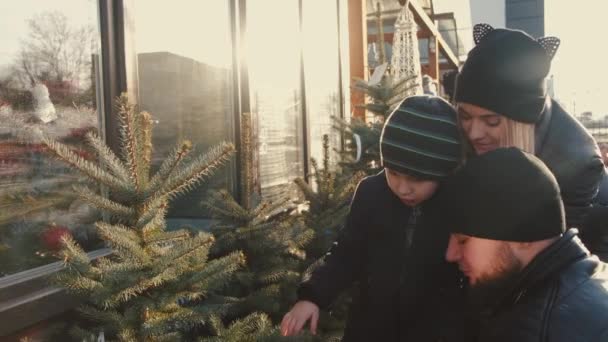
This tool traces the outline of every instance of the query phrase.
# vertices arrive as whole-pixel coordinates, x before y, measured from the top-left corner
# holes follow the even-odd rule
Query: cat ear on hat
[[[543,48],[549,56],[551,60],[552,59],[553,59],[559,47],[561,42],[559,38],[548,36],[550,37],[546,37],[538,38],[537,41]]]
[[[479,24],[476,24],[473,29],[473,35],[474,41],[476,45],[480,43],[487,34],[493,31],[494,29],[491,25],[483,23]]]

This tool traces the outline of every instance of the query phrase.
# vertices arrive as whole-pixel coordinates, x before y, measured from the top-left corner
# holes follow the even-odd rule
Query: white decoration
[[[375,68],[373,73],[368,82],[368,86],[373,86],[379,84],[380,84],[388,66],[388,63],[383,63]]]
[[[57,115],[53,104],[50,99],[48,89],[44,84],[38,83],[33,88],[31,91],[34,101],[34,114],[40,121],[44,123],[48,123],[53,121],[57,119]]]
[[[422,94],[422,86],[421,73],[420,56],[417,35],[417,25],[409,8],[409,0],[402,8],[398,18],[395,23],[395,27],[393,39],[393,46],[391,64],[391,74],[393,77],[393,82],[396,83],[403,79],[416,78],[404,88],[403,97],[420,94]]]
[[[436,96],[437,94],[437,88],[436,84],[432,78],[428,75],[424,75],[422,78],[423,82],[423,88],[424,94]]]

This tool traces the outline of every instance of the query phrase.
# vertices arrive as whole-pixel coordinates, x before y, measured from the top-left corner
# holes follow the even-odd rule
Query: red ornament
[[[42,232],[41,239],[44,246],[49,250],[54,251],[58,251],[61,249],[62,245],[61,239],[65,236],[72,236],[71,231],[67,227],[52,225]]]

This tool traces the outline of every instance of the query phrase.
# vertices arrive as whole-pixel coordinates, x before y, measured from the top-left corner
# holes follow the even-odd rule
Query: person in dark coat
[[[315,333],[320,309],[326,309],[339,294],[356,283],[356,288],[343,337],[343,341],[435,341],[455,335],[450,324],[456,329],[461,326],[456,319],[449,319],[448,300],[458,301],[459,275],[457,269],[443,259],[448,237],[447,230],[435,221],[438,217],[434,199],[439,183],[459,165],[463,153],[454,109],[442,98],[431,96],[415,96],[405,99],[386,120],[380,140],[381,160],[384,170],[361,181],[356,189],[347,220],[337,240],[323,259],[323,263],[304,280],[298,290],[298,301],[284,317],[281,326],[282,334],[288,336],[298,334],[309,320],[311,331]]]
[[[608,266],[588,251],[577,236],[577,229],[566,230],[565,213],[557,180],[545,164],[533,155],[512,147],[498,149],[472,158],[446,182],[441,195],[450,222],[449,227],[451,234],[446,255],[446,260],[457,263],[468,279],[470,287],[468,293],[469,311],[479,325],[471,325],[468,341],[489,342],[592,342],[608,341]]]
[[[513,146],[534,154],[544,162],[553,173],[560,186],[566,211],[567,226],[579,228],[585,245],[603,258],[608,258],[608,223],[601,226],[595,222],[589,223],[599,229],[589,233],[585,227],[589,222],[589,210],[608,194],[597,197],[600,182],[607,177],[596,142],[586,129],[559,104],[548,96],[546,81],[552,59],[559,46],[559,39],[552,37],[535,39],[522,31],[507,29],[495,29],[485,23],[474,26],[474,38],[476,45],[470,52],[457,77],[455,95],[460,125],[473,154],[482,154],[500,147]]]

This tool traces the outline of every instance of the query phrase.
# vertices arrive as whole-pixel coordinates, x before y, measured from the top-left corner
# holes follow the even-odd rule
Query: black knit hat
[[[533,155],[512,147],[513,148],[501,148],[472,158],[450,178],[446,182],[442,188],[440,197],[447,213],[447,227],[452,232],[493,240],[527,242],[538,241],[558,236],[565,231],[565,215],[558,184],[554,176],[542,161]]]
[[[560,40],[554,37],[547,37],[535,39],[523,31],[507,29],[495,29],[486,24],[479,24],[474,26],[474,38],[476,45],[470,52],[457,78],[456,87],[455,101],[468,103],[488,109],[517,121],[528,123],[533,123],[537,122],[544,108],[547,93],[546,84],[546,78],[549,72],[551,61],[559,46]]]
[[[423,179],[438,180],[450,174],[457,166],[461,160],[462,154],[461,140],[456,119],[456,112],[450,104],[441,98],[434,96],[423,95],[409,97],[402,101],[386,120],[380,139],[381,166]]]

